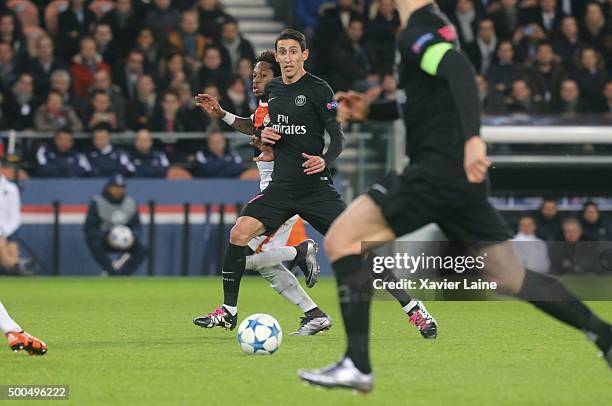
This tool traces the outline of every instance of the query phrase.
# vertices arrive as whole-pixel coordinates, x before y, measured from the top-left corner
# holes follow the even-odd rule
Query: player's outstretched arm
[[[217,118],[222,120],[236,130],[247,135],[252,135],[255,129],[251,118],[246,118],[235,116],[235,115],[224,110],[216,99],[210,95],[206,94],[197,94],[195,98],[197,106],[203,109],[206,113],[212,117]]]

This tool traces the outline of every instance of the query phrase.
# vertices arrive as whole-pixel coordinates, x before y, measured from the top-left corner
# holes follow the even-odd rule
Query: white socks
[[[292,261],[297,255],[297,250],[293,247],[280,247],[247,256],[246,259],[245,270],[258,270],[262,268],[274,266],[286,261]]]
[[[270,282],[272,288],[273,288],[290,302],[300,307],[304,313],[317,307],[316,303],[309,296],[300,285],[295,275],[284,266],[281,263],[280,265],[258,269],[258,270],[263,277]]]
[[[0,301],[0,329],[4,335],[10,332],[20,332],[24,330],[11,318]]]
[[[406,314],[407,314],[413,310],[415,306],[417,306],[419,302],[418,300],[413,299],[409,302],[410,303],[402,308]]]

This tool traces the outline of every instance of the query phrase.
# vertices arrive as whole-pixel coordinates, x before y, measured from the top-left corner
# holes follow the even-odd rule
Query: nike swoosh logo
[[[273,100],[277,98],[278,97],[273,97],[275,98],[271,98],[268,100],[268,104],[269,103]]]
[[[231,272],[222,271],[222,274],[233,274],[233,272],[229,271]]]

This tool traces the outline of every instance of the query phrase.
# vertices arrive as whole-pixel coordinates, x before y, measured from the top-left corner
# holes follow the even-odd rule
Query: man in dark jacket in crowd
[[[197,152],[195,161],[193,165],[193,171],[195,177],[237,178],[246,170],[239,155],[230,149],[222,132],[218,131],[213,131],[208,136],[207,143],[207,147]]]
[[[130,160],[134,168],[133,177],[144,178],[165,178],[169,165],[169,161],[164,153],[153,149],[153,142],[150,132],[146,129],[141,129],[135,134],[133,150],[130,155]]]
[[[100,124],[93,129],[92,141],[93,145],[91,150],[88,152],[87,157],[92,169],[91,176],[96,177],[107,177],[116,174],[128,175],[134,172],[134,168],[128,157],[124,152],[116,150],[110,142],[110,135],[109,128],[104,124]]]
[[[36,154],[36,174],[41,177],[79,177],[86,176],[91,170],[89,163],[84,155],[77,153],[73,147],[74,142],[71,132],[65,129],[56,132],[51,147],[43,146],[39,147]]]
[[[101,195],[94,196],[90,203],[84,227],[87,244],[97,262],[103,269],[103,275],[119,276],[133,274],[146,256],[146,249],[140,241],[141,229],[137,203],[130,197],[126,195],[124,178],[120,175],[114,175],[107,183]],[[108,237],[114,226],[127,226],[133,234],[133,243],[124,250],[110,245]],[[114,260],[110,259],[109,253],[120,252],[122,254]]]
[[[545,198],[542,202],[539,210],[535,216],[537,227],[536,235],[540,238],[546,241],[559,241],[562,236],[562,221],[560,216],[558,213],[556,200],[552,198]]]

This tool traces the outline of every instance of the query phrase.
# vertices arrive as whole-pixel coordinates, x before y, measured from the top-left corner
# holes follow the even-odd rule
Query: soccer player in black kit
[[[374,378],[369,359],[369,311],[372,288],[371,272],[360,269],[361,241],[389,241],[429,223],[437,223],[450,240],[462,242],[472,248],[475,255],[487,254],[484,275],[487,280],[496,282],[500,291],[528,301],[547,314],[584,332],[598,347],[608,363],[612,366],[612,328],[563,287],[556,279],[523,268],[517,260],[508,241],[510,235],[500,216],[487,199],[486,173],[491,163],[486,156],[486,145],[480,137],[480,110],[474,70],[464,53],[459,50],[454,28],[432,0],[402,0],[410,17],[397,40],[401,57],[400,82],[408,98],[402,109],[407,131],[407,154],[411,161],[401,175],[391,174],[354,201],[334,223],[325,238],[325,250],[333,264],[338,284],[339,300],[348,340],[348,349],[340,361],[325,368],[298,371],[300,378],[310,383],[329,388],[338,387],[367,392],[373,388]],[[369,117],[373,119],[395,119],[401,117],[396,103],[370,105],[361,94],[339,94],[339,116],[347,115],[354,120]]]
[[[224,297],[223,305],[207,315],[196,318],[199,325],[209,328],[217,326],[232,330],[237,324],[237,305],[240,281],[245,269],[245,247],[252,238],[260,235],[273,233],[288,219],[297,214],[324,235],[332,223],[347,207],[333,186],[329,167],[343,150],[344,135],[336,117],[337,104],[332,90],[326,82],[304,70],[304,63],[308,56],[304,34],[289,28],[280,34],[275,43],[276,58],[280,65],[282,75],[272,80],[266,85],[264,99],[268,101],[268,112],[270,125],[261,132],[262,141],[273,146],[274,166],[271,182],[267,188],[253,198],[244,209],[230,233],[230,243],[227,249],[222,272]],[[421,302],[413,299],[405,291],[390,291],[400,304],[407,315],[411,324],[415,325],[425,339],[437,337],[437,324]],[[325,131],[330,135],[331,141],[327,151],[323,153]],[[396,280],[392,273],[382,274],[381,279],[388,281]]]

